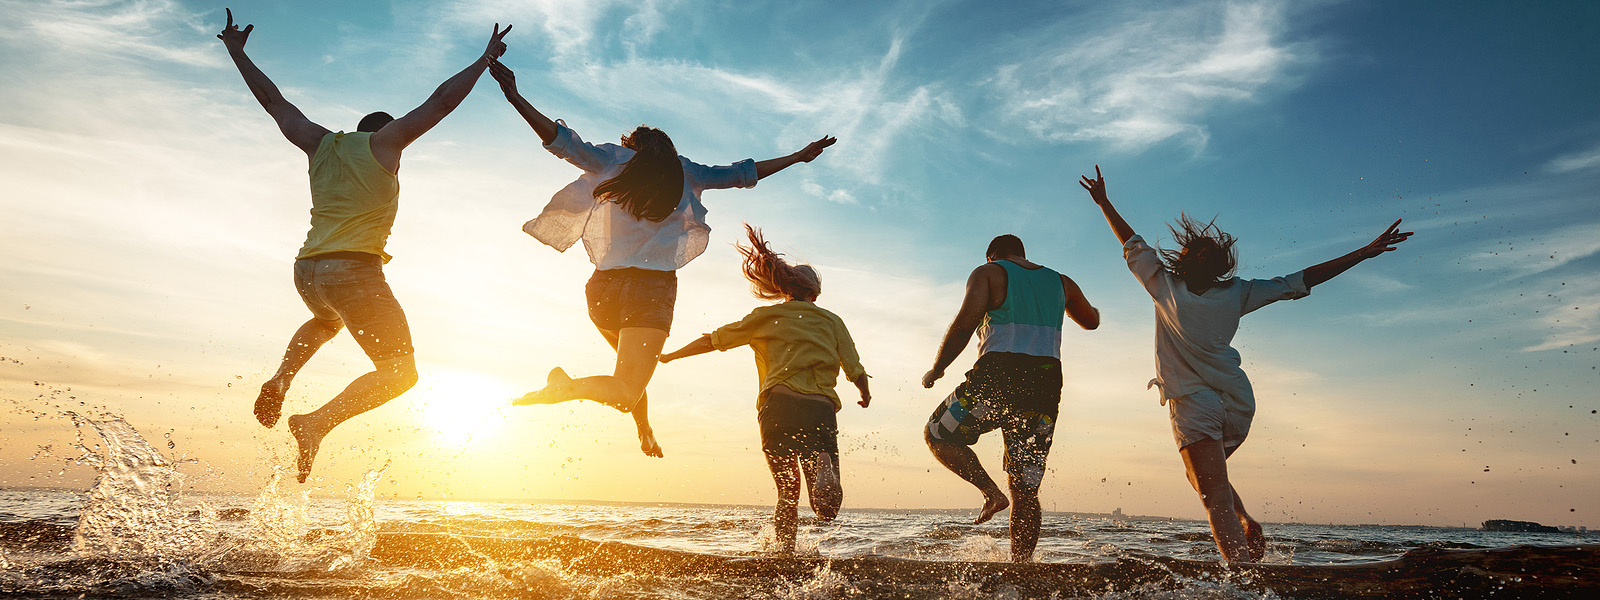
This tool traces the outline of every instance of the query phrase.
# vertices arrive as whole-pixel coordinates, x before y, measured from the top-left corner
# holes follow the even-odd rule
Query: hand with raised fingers
[[[247,39],[253,28],[253,24],[247,24],[242,31],[235,23],[230,9],[225,8],[227,21],[225,28],[217,35],[218,39],[223,41],[225,45],[229,50],[242,49],[246,43]]]
[[[488,59],[488,69],[491,75],[501,87],[502,91],[509,95],[513,95],[517,93],[515,77],[515,73],[498,60]]]
[[[491,62],[504,54],[507,50],[507,46],[502,40],[507,33],[511,30],[513,26],[508,24],[504,30],[500,29],[497,22],[494,29],[483,56],[484,59]]]
[[[1415,232],[1399,232],[1398,228],[1402,219],[1398,219],[1386,229],[1386,230],[1371,242],[1358,251],[1361,258],[1365,259],[1374,257],[1386,252],[1396,250],[1394,246],[1408,239]]]
[[[1093,201],[1097,204],[1104,204],[1109,202],[1106,190],[1105,181],[1098,165],[1096,165],[1096,178],[1092,179],[1085,175],[1081,176],[1080,185],[1089,192]]]
[[[810,144],[796,154],[796,158],[801,162],[810,162],[820,156],[826,148],[837,142],[836,138],[829,136],[825,136],[820,139]]]

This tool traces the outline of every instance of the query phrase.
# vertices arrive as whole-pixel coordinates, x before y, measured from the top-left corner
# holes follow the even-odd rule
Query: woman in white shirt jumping
[[[1217,546],[1227,561],[1261,561],[1266,551],[1263,527],[1249,515],[1228,477],[1226,460],[1244,442],[1256,409],[1252,386],[1242,369],[1240,354],[1230,345],[1242,316],[1273,302],[1306,297],[1312,287],[1329,280],[1362,261],[1392,250],[1413,233],[1397,231],[1399,219],[1369,244],[1343,256],[1276,279],[1263,280],[1235,278],[1234,238],[1211,224],[1201,224],[1184,215],[1171,230],[1181,249],[1157,251],[1140,238],[1110,203],[1098,165],[1096,178],[1083,177],[1080,182],[1103,212],[1122,248],[1128,266],[1155,302],[1157,377],[1163,404],[1168,405],[1172,429],[1191,484],[1201,496]]]
[[[791,155],[758,162],[749,159],[725,166],[704,166],[679,155],[669,137],[658,129],[642,126],[621,138],[621,145],[587,143],[563,123],[544,116],[517,92],[514,73],[496,60],[489,69],[512,105],[540,137],[546,149],[584,171],[580,178],[559,191],[538,217],[524,225],[524,231],[562,252],[581,238],[596,270],[586,287],[590,319],[618,354],[614,374],[571,379],[560,366],[551,370],[545,388],[516,399],[514,404],[549,404],[586,398],[634,415],[643,453],[655,457],[664,456],[648,422],[648,405],[645,391],[671,326],[677,286],[675,271],[705,251],[710,236],[699,194],[704,190],[754,186],[758,180],[797,163],[812,161],[837,140],[825,136]]]

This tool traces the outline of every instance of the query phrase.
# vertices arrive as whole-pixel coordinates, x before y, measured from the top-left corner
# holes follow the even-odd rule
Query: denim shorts
[[[1241,445],[1246,438],[1251,426],[1253,418],[1228,411],[1219,392],[1208,388],[1182,397],[1167,400],[1172,429],[1176,443],[1180,449],[1193,443],[1207,439],[1221,440],[1225,449]]]
[[[676,272],[633,268],[621,269],[596,270],[586,285],[589,316],[594,325],[601,330],[616,331],[631,327],[641,327],[670,332],[677,290]]]
[[[339,253],[337,258],[315,256],[296,260],[294,267],[295,287],[316,319],[331,327],[342,326],[348,329],[368,356],[376,362],[411,355],[414,351],[408,323],[383,274],[381,259],[374,255],[370,260],[353,253]]]
[[[809,452],[838,454],[836,408],[827,396],[797,393],[781,385],[768,390],[765,401],[759,411],[758,418],[763,450],[768,456],[781,459]]]

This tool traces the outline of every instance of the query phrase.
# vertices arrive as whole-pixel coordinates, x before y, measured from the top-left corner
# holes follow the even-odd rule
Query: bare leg
[[[1037,489],[1028,489],[1019,487],[1013,476],[1010,486],[1011,496],[1015,503],[1011,506],[1010,521],[1011,554],[1013,562],[1032,562],[1034,553],[1040,533],[1042,513]]]
[[[808,497],[812,508],[818,520],[826,522],[835,519],[842,504],[843,493],[838,464],[838,456],[832,453],[814,452],[799,461],[806,481]]]
[[[600,331],[617,351],[617,360],[613,375],[571,379],[559,366],[551,371],[545,388],[514,400],[513,404],[551,404],[580,399],[587,399],[605,404],[623,412],[634,412],[644,405],[645,389],[658,363],[657,358],[668,335],[667,331],[652,328],[628,327],[616,332]],[[641,439],[641,448],[648,456],[662,457],[661,449],[654,439],[653,431],[648,422],[648,406],[633,416]]]
[[[924,429],[925,440],[936,459],[948,469],[980,490],[984,496],[985,502],[974,524],[981,524],[1009,506],[1010,502],[981,464],[977,456],[970,447],[960,444],[936,440]]]
[[[313,318],[304,323],[293,335],[276,373],[262,385],[254,407],[255,416],[262,425],[269,428],[274,427],[281,415],[281,408],[288,390],[295,375],[322,346],[337,335],[343,326],[339,321],[326,322]]]
[[[1232,562],[1243,562],[1250,558],[1245,530],[1239,513],[1235,507],[1237,500],[1227,476],[1226,455],[1219,440],[1207,439],[1180,448],[1180,453],[1184,461],[1188,478],[1199,494],[1208,515],[1208,520],[1219,549],[1226,560]]]
[[[413,354],[375,363],[376,370],[361,376],[350,384],[338,395],[316,411],[307,414],[291,416],[288,420],[289,429],[299,444],[298,467],[298,481],[304,483],[310,472],[321,442],[328,432],[341,423],[357,415],[373,409],[400,395],[413,386],[418,379]]]
[[[1265,558],[1266,550],[1266,543],[1263,527],[1249,515],[1236,488],[1230,484],[1230,488],[1233,492],[1235,510],[1240,517],[1241,525],[1245,532],[1251,562],[1259,562]],[[1230,457],[1240,447],[1236,445],[1225,449],[1225,456]]]
[[[793,553],[796,545],[798,513],[798,504],[800,489],[800,475],[796,457],[792,456],[777,458],[767,454],[767,460],[778,491],[778,499],[774,513],[774,531],[781,549],[786,552]]]

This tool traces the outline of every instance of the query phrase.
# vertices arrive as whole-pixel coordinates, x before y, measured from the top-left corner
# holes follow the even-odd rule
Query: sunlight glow
[[[481,439],[500,429],[506,421],[501,410],[510,405],[510,399],[517,395],[512,385],[499,378],[475,372],[436,367],[426,371],[422,379],[406,396],[417,415],[417,424],[424,429],[433,431],[440,442],[465,449],[475,439]]]

